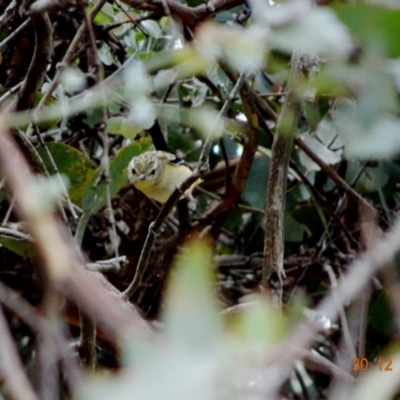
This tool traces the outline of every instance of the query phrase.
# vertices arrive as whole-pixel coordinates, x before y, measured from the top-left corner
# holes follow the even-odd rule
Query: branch
[[[160,18],[167,15],[171,15],[175,19],[179,21],[182,25],[191,28],[195,27],[199,23],[209,18],[222,11],[245,4],[245,0],[213,0],[197,6],[195,7],[191,7],[172,0],[149,0],[145,1],[141,0],[121,0],[126,4],[134,8],[144,11],[149,11],[153,13],[152,18]]]
[[[281,303],[282,297],[282,278],[284,275],[283,260],[284,254],[284,221],[286,197],[286,186],[288,169],[294,136],[297,129],[297,125],[301,110],[298,101],[295,96],[292,88],[287,96],[278,119],[272,147],[269,171],[267,199],[265,209],[265,217],[264,264],[262,280],[262,284],[266,289],[269,285],[269,279],[272,272],[276,272],[280,283],[278,293],[278,302]],[[291,79],[305,77],[316,64],[316,58],[302,54],[294,53],[291,62]]]
[[[35,32],[35,49],[29,69],[23,84],[16,98],[12,103],[7,111],[12,112],[24,110],[29,108],[34,98],[41,86],[43,82],[50,57],[52,49],[52,28],[50,20],[47,14],[39,14],[31,17]]]

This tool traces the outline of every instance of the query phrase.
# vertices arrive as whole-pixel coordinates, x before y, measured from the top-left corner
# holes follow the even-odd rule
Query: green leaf
[[[285,218],[284,222],[285,238],[285,242],[300,242],[303,240],[304,232],[305,234],[307,232],[307,228],[302,224],[301,224],[294,219],[291,215],[287,215]]]
[[[361,192],[362,194],[367,193],[375,192],[384,186],[385,186],[389,179],[389,172],[385,164],[380,164],[376,166],[369,166],[363,167],[362,165],[355,163],[349,163],[346,173],[346,181],[352,183],[355,178],[359,176],[355,186],[356,190]],[[361,171],[363,173],[359,175]]]
[[[315,237],[320,237],[325,230],[324,222],[321,217],[318,207],[311,205],[306,205],[297,208],[292,212],[292,216],[298,223],[307,228],[307,232]]]
[[[180,252],[176,260],[174,269],[167,292],[167,302],[163,317],[165,325],[165,331],[168,337],[174,343],[191,351],[201,348],[207,349],[220,338],[222,331],[222,325],[218,313],[217,303],[214,298],[215,270],[212,261],[212,248],[206,240],[191,239]]]
[[[104,25],[112,23],[114,20],[114,10],[112,5],[106,2],[99,13],[97,13],[93,21],[96,25]],[[89,7],[91,8],[87,10],[90,11],[92,10],[90,9],[94,7]]]
[[[370,308],[369,319],[370,324],[376,331],[385,336],[390,337],[393,335],[394,331],[392,312],[390,306],[387,295],[386,293],[382,292],[377,297],[373,303]]]
[[[288,323],[288,319],[283,317],[282,313],[276,305],[268,298],[253,294],[251,296],[252,302],[248,300],[248,306],[240,309],[236,319],[233,323],[234,334],[243,342],[250,346],[255,350],[265,351],[273,343],[279,342],[287,333]]]
[[[136,124],[131,119],[120,116],[115,117],[111,117],[108,121],[108,134],[120,134],[127,138],[131,139],[135,139],[139,133],[143,132],[143,127],[140,127]]]
[[[104,64],[107,66],[109,66],[113,64],[114,62],[114,58],[111,51],[111,47],[108,44],[104,43],[103,43],[101,47],[97,50],[98,55],[103,64]]]
[[[339,163],[341,160],[341,155],[342,151],[332,151],[318,139],[312,136],[304,135],[303,138],[304,143],[316,154],[324,160],[326,164],[330,165]],[[321,168],[303,152],[299,152],[299,157],[302,164],[308,171],[317,171]]]
[[[254,160],[250,170],[248,179],[246,183],[245,190],[243,195],[243,199],[247,202],[253,207],[263,209],[265,205],[267,182],[268,177],[269,161],[266,157],[261,157]]]
[[[151,141],[146,138],[129,145],[120,150],[110,162],[110,192],[111,196],[115,195],[128,181],[126,168],[128,164],[133,157],[151,149]],[[92,175],[84,190],[82,201],[82,207],[85,212],[95,213],[106,205],[106,187],[105,183],[99,181],[102,170],[100,166]]]
[[[156,21],[152,20],[145,20],[140,23],[141,27],[145,30],[147,34],[155,38],[159,38],[161,36],[162,32],[162,31],[160,27]]]
[[[341,5],[335,8],[335,11],[340,20],[349,28],[351,32],[363,45],[368,47],[381,54],[383,53],[389,57],[395,58],[400,56],[400,42],[398,39],[400,36],[400,10],[377,5],[361,4],[355,5]]]
[[[28,239],[28,235],[26,240],[17,238],[4,234],[0,234],[0,241],[1,245],[14,253],[19,255],[25,258],[33,259],[36,255],[35,247],[31,240]]]
[[[95,165],[88,157],[78,150],[68,145],[54,142],[47,144],[47,147],[61,175],[62,174],[68,176],[70,182],[69,195],[72,202],[76,204],[80,204],[83,192],[90,177],[95,172]],[[50,175],[54,173],[53,169],[47,154],[43,148],[39,148],[38,152],[42,159]]]

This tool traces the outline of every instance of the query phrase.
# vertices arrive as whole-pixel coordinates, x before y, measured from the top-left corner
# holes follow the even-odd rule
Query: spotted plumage
[[[128,176],[129,180],[135,187],[141,191],[148,197],[162,203],[165,203],[177,186],[184,182],[192,173],[190,167],[182,160],[170,153],[163,151],[150,151],[133,158],[128,166]]]

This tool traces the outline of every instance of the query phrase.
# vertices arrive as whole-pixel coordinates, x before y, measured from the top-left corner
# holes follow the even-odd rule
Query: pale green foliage
[[[263,399],[262,384],[259,388],[255,383],[264,370],[267,363],[272,361],[277,344],[285,337],[287,330],[287,323],[275,306],[259,296],[255,296],[245,304],[238,314],[226,317],[222,314],[214,293],[215,271],[212,262],[212,248],[206,240],[193,239],[178,253],[166,295],[165,308],[161,316],[163,336],[153,341],[139,341],[135,338],[122,345],[126,368],[119,376],[111,378],[99,377],[95,379],[83,389],[79,398],[83,400],[122,399],[159,400],[250,399]]]
[[[26,200],[28,205],[33,213],[38,213],[43,214],[55,209],[58,203],[66,193],[69,183],[69,178],[63,175],[48,177],[37,176],[30,186],[29,189],[30,194],[29,199]]]

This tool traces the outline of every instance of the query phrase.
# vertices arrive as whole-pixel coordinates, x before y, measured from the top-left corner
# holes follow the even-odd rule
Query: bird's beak
[[[145,174],[141,174],[140,176],[139,174],[139,179],[142,181],[144,181],[146,178]]]

